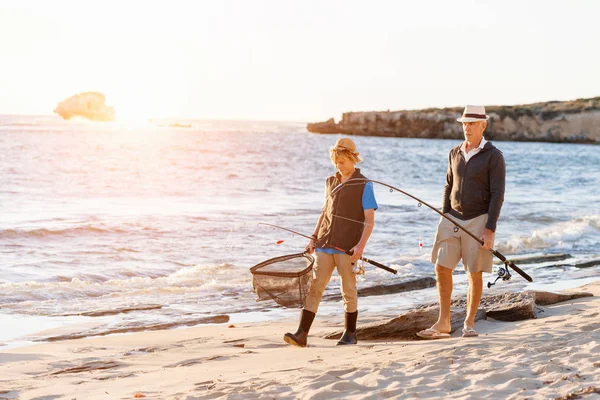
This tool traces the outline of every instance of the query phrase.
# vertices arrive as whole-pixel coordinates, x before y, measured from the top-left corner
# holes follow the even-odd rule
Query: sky
[[[58,102],[80,91],[101,91],[120,117],[142,118],[157,117],[251,120],[320,121],[333,117],[338,121],[343,112],[462,106],[466,104],[505,105],[600,96],[600,1],[509,1],[352,1],[304,0],[134,1],[0,0],[0,114],[50,114]]]

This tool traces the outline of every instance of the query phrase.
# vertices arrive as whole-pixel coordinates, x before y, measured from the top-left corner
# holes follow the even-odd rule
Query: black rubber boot
[[[310,311],[303,309],[301,315],[300,323],[298,329],[295,334],[289,333],[284,334],[284,341],[292,345],[299,347],[307,347],[307,336],[316,314]]]
[[[341,338],[337,343],[337,345],[350,345],[357,344],[356,327],[358,313],[357,311],[352,313],[345,313],[345,329]]]

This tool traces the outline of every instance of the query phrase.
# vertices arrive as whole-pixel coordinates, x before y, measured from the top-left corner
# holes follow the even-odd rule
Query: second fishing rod
[[[304,237],[310,240],[314,240],[314,238],[296,231],[287,228],[272,224],[259,222],[258,225],[270,226],[274,228],[283,230],[299,236]],[[394,274],[397,274],[397,270],[394,269],[373,260],[369,259],[365,257],[362,257],[359,259],[379,268],[385,270]],[[342,251],[346,254],[352,256],[353,254],[352,252],[330,245],[325,245],[328,247],[337,250]]]
[[[475,240],[482,245],[484,244],[483,240],[474,235],[474,234],[440,211],[436,208],[407,192],[386,183],[364,178],[350,178],[333,189],[329,195],[332,196],[346,185],[359,184],[370,182],[378,184],[388,188],[391,192],[396,191],[405,195],[417,201],[419,206],[424,205],[437,213],[442,217],[446,219],[455,225],[455,233],[460,229]],[[498,272],[498,279],[509,280],[510,276],[509,267],[511,268],[529,282],[533,282],[533,279],[516,265],[495,249],[490,248],[491,253],[505,264],[504,270],[502,267]],[[492,286],[494,284],[488,284],[488,287]]]

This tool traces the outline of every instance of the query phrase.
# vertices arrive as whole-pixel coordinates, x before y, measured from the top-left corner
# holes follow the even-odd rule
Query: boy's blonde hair
[[[335,146],[329,149],[330,154],[330,158],[334,166],[337,158],[341,157],[345,157],[355,165],[363,161],[359,157],[360,152],[354,152],[348,149]]]

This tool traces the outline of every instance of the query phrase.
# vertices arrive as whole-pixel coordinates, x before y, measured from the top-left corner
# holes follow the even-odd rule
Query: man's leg
[[[454,231],[454,225],[442,217],[438,226],[434,243],[432,250],[431,261],[435,266],[435,270],[437,281],[438,296],[440,305],[438,321],[429,329],[418,332],[417,336],[427,339],[435,339],[445,337],[449,337],[448,333],[451,331],[450,316],[450,306],[452,293],[453,279],[452,274],[461,257],[460,235]]]
[[[450,307],[453,283],[452,270],[437,264],[436,264],[435,269],[437,280],[437,286],[440,308],[438,320],[431,328],[443,333],[448,333],[451,331],[450,316]]]
[[[475,325],[475,321],[477,310],[480,304],[483,288],[483,272],[492,273],[493,257],[491,252],[482,248],[481,244],[476,241],[463,232],[461,232],[461,249],[463,256],[463,263],[468,274],[469,284],[467,295],[466,315],[464,323],[465,330],[473,330]],[[487,219],[487,215],[482,215],[467,222],[465,228],[478,235],[484,231]],[[477,336],[477,332],[466,332],[464,336]]]
[[[483,286],[482,272],[468,272],[469,282],[469,287],[467,297],[467,310],[466,317],[464,323],[464,329],[474,329],[476,313],[480,303],[482,294]]]

